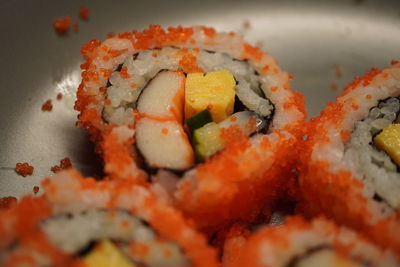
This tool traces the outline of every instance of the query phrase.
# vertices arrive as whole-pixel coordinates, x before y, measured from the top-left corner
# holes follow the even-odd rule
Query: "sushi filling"
[[[144,222],[125,211],[89,210],[81,213],[71,214],[61,214],[47,219],[42,223],[41,227],[52,244],[65,253],[78,256],[87,263],[89,267],[95,266],[97,261],[103,261],[108,258],[112,258],[122,266],[189,266],[190,262],[184,255],[179,247],[174,243],[163,239],[157,236],[157,233]]]
[[[345,146],[345,153],[344,158],[347,163],[352,165],[351,167],[355,168],[362,178],[370,187],[374,192],[374,199],[378,201],[385,201],[391,208],[396,209],[400,208],[400,178],[399,167],[396,163],[396,154],[398,150],[396,147],[388,147],[392,150],[387,150],[388,146],[384,144],[393,140],[400,140],[400,135],[393,134],[389,137],[379,137],[380,134],[387,131],[388,127],[396,127],[399,119],[400,107],[400,103],[399,98],[391,97],[390,98],[380,101],[377,106],[370,109],[368,116],[364,120],[356,122],[355,128],[348,143]]]
[[[356,267],[369,266],[369,264],[360,263],[352,259],[347,258],[337,253],[328,247],[321,246],[308,250],[304,254],[297,256],[290,261],[286,266],[289,267],[310,267],[317,266],[334,267],[338,266],[347,267]]]
[[[255,69],[246,62],[233,59],[226,54],[196,49],[180,49],[172,47],[167,47],[159,49],[143,51],[127,58],[111,75],[109,79],[105,103],[103,111],[103,118],[109,123],[118,125],[135,123],[136,134],[135,139],[139,154],[143,156],[147,166],[154,169],[164,168],[176,171],[183,171],[189,169],[197,162],[202,162],[224,148],[226,144],[220,137],[222,130],[233,126],[239,128],[244,134],[249,136],[256,133],[266,133],[274,112],[274,106],[265,96],[263,90],[260,86],[260,78]]]

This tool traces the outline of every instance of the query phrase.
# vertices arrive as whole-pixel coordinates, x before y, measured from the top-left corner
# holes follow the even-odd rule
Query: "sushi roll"
[[[363,232],[383,247],[391,247],[400,256],[400,175],[399,170],[400,136],[399,132],[400,94],[400,63],[393,61],[391,66],[382,70],[374,68],[364,76],[353,81],[337,99],[335,104],[329,104],[319,117],[311,120],[308,132],[308,139],[304,145],[301,168],[300,183],[302,199],[299,210],[308,216],[323,214],[334,219],[338,222]]]
[[[129,181],[107,181],[97,182],[91,178],[84,179],[75,170],[61,171],[54,177],[42,182],[46,193],[39,197],[26,196],[17,204],[5,211],[0,211],[0,266],[84,266],[88,267],[109,266],[133,267],[146,266],[217,266],[216,252],[206,244],[206,239],[194,230],[190,224],[185,221],[180,213],[161,201],[145,188]]]
[[[153,25],[143,31],[121,33],[103,42],[92,40],[81,49],[87,61],[83,64],[82,82],[78,88],[76,108],[80,113],[78,124],[87,129],[104,160],[106,173],[115,178],[149,182],[194,220],[202,228],[217,228],[238,218],[253,219],[262,207],[271,207],[285,189],[296,154],[296,142],[302,134],[302,127],[305,117],[303,96],[290,90],[290,75],[282,71],[271,56],[257,48],[249,45],[236,33],[218,33],[213,28],[200,27],[186,28],[180,27],[163,29],[159,26]]]
[[[267,226],[250,236],[241,248],[238,258],[229,258],[230,261],[224,262],[223,266],[228,267],[237,267],[241,266],[258,267],[301,267],[305,266],[309,267],[316,266],[336,267],[338,266],[345,267],[384,266],[399,266],[400,262],[397,261],[393,253],[387,250],[385,251],[374,245],[361,237],[356,233],[344,227],[339,227],[325,219],[319,218],[309,222],[306,221],[300,217],[286,217],[286,223],[278,226]]]

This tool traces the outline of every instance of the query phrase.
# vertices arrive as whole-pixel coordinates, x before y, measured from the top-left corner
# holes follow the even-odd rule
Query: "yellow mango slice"
[[[384,150],[399,166],[400,164],[400,124],[393,124],[383,129],[383,131],[374,138],[375,145],[380,149]]]
[[[235,87],[236,83],[232,74],[227,70],[220,70],[222,71],[210,72],[205,74],[201,73],[188,73],[185,84],[185,118],[189,118],[198,113],[206,109],[210,111],[213,121],[218,123],[222,121],[232,114],[235,97]]]
[[[136,265],[128,259],[119,250],[112,242],[106,240],[99,243],[89,254],[85,256],[83,260],[86,264],[87,267],[136,267]]]

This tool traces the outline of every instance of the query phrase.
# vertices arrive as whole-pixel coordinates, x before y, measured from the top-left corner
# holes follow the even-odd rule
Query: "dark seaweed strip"
[[[90,240],[92,241],[89,241],[87,245],[82,249],[76,252],[75,255],[75,256],[79,257],[83,257],[90,253],[95,247],[98,242],[99,241]]]

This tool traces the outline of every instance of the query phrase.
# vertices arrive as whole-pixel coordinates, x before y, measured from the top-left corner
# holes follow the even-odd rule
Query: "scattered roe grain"
[[[51,167],[51,171],[54,173],[56,173],[62,170],[67,169],[72,167],[72,164],[70,158],[67,157],[65,158],[60,161],[60,165],[59,166],[55,165],[56,166]]]
[[[53,106],[50,99],[48,100],[44,103],[43,104],[41,108],[42,111],[51,111],[53,107]]]
[[[56,97],[57,100],[60,101],[62,99],[63,95],[62,93],[58,93]]]
[[[10,196],[8,197],[4,197],[0,198],[0,210],[3,209],[7,209],[11,207],[13,205],[17,203],[17,199],[14,197]]]
[[[66,16],[64,17],[60,17],[54,20],[53,22],[53,26],[57,33],[60,34],[66,34],[68,31],[71,25],[71,18],[70,16]]]
[[[36,194],[39,192],[39,186],[34,186],[33,189],[33,193]]]
[[[26,163],[17,163],[15,169],[16,173],[24,177],[25,177],[32,174],[34,169],[34,167],[25,162]]]
[[[83,20],[88,20],[90,16],[90,14],[89,9],[83,6],[82,5],[79,9],[79,14],[80,18],[85,19]]]

